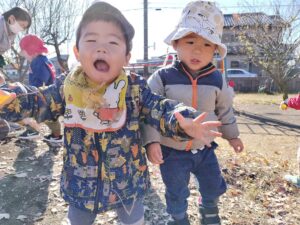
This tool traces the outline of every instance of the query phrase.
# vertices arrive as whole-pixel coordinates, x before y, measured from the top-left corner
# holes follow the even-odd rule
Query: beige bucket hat
[[[217,8],[214,2],[202,1],[194,1],[189,3],[183,10],[180,20],[174,31],[170,33],[168,37],[164,40],[166,44],[171,45],[173,41],[177,40],[191,33],[195,33],[204,38],[217,45],[219,54],[223,59],[227,53],[227,47],[221,42],[224,23],[224,18],[221,10]]]

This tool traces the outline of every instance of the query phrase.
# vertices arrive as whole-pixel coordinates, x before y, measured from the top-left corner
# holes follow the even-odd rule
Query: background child
[[[283,110],[287,110],[288,108],[288,107],[298,110],[300,110],[300,95],[299,93],[296,97],[290,98],[287,99],[281,102],[280,107]]]
[[[144,224],[144,217],[143,198],[150,185],[146,156],[141,144],[140,124],[142,121],[153,126],[165,135],[179,140],[200,139],[209,146],[212,139],[221,134],[212,130],[221,124],[217,122],[203,122],[205,113],[193,119],[198,113],[193,109],[166,99],[152,93],[143,78],[134,74],[127,76],[122,68],[129,63],[134,29],[118,9],[105,2],[96,2],[86,10],[77,29],[75,55],[80,64],[66,77],[57,78],[55,84],[41,90],[31,86],[20,86],[13,90],[20,96],[1,110],[0,115],[11,120],[18,120],[29,116],[33,117],[39,122],[46,120],[56,120],[59,116],[64,114],[64,162],[61,180],[61,191],[63,198],[70,203],[68,217],[72,225],[89,225],[93,223],[97,214],[111,209],[115,209],[122,224],[132,224],[139,225]],[[8,90],[0,91],[0,95],[7,94]]]
[[[243,144],[239,138],[239,134],[232,107],[232,98],[224,76],[220,73],[212,63],[213,57],[216,50],[220,53],[221,59],[225,57],[227,50],[225,45],[221,41],[224,19],[221,11],[212,2],[200,1],[195,1],[187,4],[182,13],[179,23],[173,32],[165,39],[166,43],[173,46],[177,53],[178,59],[174,64],[158,70],[148,78],[148,83],[152,91],[191,106],[200,111],[207,111],[209,120],[218,120],[222,122],[220,129],[223,138],[227,139],[236,152],[242,152]],[[187,200],[189,196],[189,188],[190,172],[195,175],[200,186],[199,190],[202,197],[202,202],[199,207],[202,217],[201,224],[220,224],[220,219],[218,215],[218,199],[226,190],[226,185],[220,170],[215,152],[217,145],[214,141],[211,147],[206,145],[200,141],[179,142],[167,137],[160,137],[157,132],[149,127],[145,129],[145,141],[148,158],[152,163],[159,164],[163,181],[166,187],[166,194],[167,212],[175,219],[171,224],[185,225],[190,223],[186,213],[188,205]]]
[[[30,34],[23,37],[20,41],[21,55],[26,58],[26,60],[30,62],[29,75],[29,85],[37,87],[48,86],[54,83],[56,77],[54,65],[52,63],[45,54],[48,53],[48,49],[44,45],[44,41],[35,35]],[[59,120],[53,122],[49,121],[46,123],[52,133],[44,137],[44,141],[55,142],[62,142],[61,127]],[[39,136],[39,132],[37,130],[38,125],[33,123],[34,130],[31,126],[27,126],[27,130],[18,137],[21,139],[31,139],[35,138]],[[32,124],[32,120],[30,123]]]
[[[280,109],[285,110],[289,109],[287,108],[292,108],[298,110],[300,110],[300,94],[299,94],[295,97],[293,97],[285,100],[281,102],[280,107]],[[286,175],[285,178],[287,180],[295,185],[300,188],[300,145],[297,152],[297,157],[298,171],[297,175]]]

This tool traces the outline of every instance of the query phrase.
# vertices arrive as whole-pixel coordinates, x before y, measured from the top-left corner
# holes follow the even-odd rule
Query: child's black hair
[[[85,12],[78,26],[76,34],[76,44],[77,50],[79,46],[78,46],[82,31],[82,28],[88,24],[95,21],[101,21],[112,22],[119,26],[121,29],[124,35],[126,43],[126,54],[128,54],[132,49],[132,40],[135,32],[133,27],[118,9],[105,2],[97,2],[93,4],[85,11]]]

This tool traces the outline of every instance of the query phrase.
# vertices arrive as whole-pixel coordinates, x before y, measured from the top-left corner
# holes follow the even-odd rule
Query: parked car
[[[239,78],[246,77],[257,77],[257,74],[249,72],[243,69],[239,69],[237,68],[235,69],[229,69],[225,70],[227,71],[227,77],[229,78],[233,78],[235,77]]]

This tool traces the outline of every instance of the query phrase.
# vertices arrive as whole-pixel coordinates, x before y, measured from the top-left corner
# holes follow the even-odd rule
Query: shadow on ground
[[[29,225],[33,224],[43,215],[47,208],[48,196],[48,187],[52,177],[53,155],[50,151],[40,151],[38,146],[34,142],[30,143],[29,142],[19,147],[17,155],[8,174],[0,179],[0,193],[1,197],[0,206],[0,213],[7,213],[11,216],[9,220],[1,219],[1,225],[20,225],[24,224]],[[5,148],[3,145],[0,147]]]

